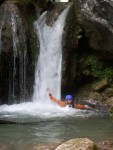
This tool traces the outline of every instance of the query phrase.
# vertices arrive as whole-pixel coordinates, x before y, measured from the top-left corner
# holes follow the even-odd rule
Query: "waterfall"
[[[34,93],[33,97],[33,101],[37,102],[40,101],[45,103],[46,101],[48,104],[48,97],[46,89],[49,88],[53,95],[58,99],[60,99],[61,87],[61,72],[62,54],[62,38],[63,30],[65,22],[66,15],[68,11],[69,7],[67,7],[61,14],[51,27],[46,24],[46,20],[47,12],[43,13],[38,20],[34,23],[37,33],[37,35],[39,39],[40,43],[40,47],[39,56],[36,68],[35,80]]]
[[[2,31],[5,19],[5,11],[4,9],[3,16],[3,20],[1,21],[0,28],[0,54],[1,56],[2,43],[1,39],[2,37]]]
[[[24,29],[22,20],[17,7],[12,3],[8,3],[4,4],[4,10],[3,14],[2,19],[0,22],[0,48],[1,68],[1,88],[3,92],[1,92],[1,95],[7,99],[6,101],[10,104],[16,102],[20,99],[24,99],[26,92],[26,59],[27,48],[26,45],[26,40],[25,29]],[[7,93],[7,95],[5,95],[5,90]]]
[[[12,83],[12,91],[11,90],[10,92],[11,89],[11,85],[9,84],[10,87],[9,90],[10,91],[9,93],[9,95],[12,95],[12,99],[13,98],[15,97],[15,85],[16,71],[16,62],[17,52],[17,48],[19,44],[19,40],[17,35],[16,20],[17,17],[15,12],[14,11],[11,15],[11,19],[12,29],[12,34],[13,48],[13,71],[12,76],[13,74]],[[12,92],[13,93],[11,94],[11,93]]]
[[[25,31],[24,31],[21,18],[20,18],[18,10],[13,8],[11,15],[12,34],[13,48],[13,65],[12,80],[10,82],[9,87],[10,85],[9,92],[9,97],[11,94],[11,98],[9,99],[15,99],[15,95],[16,97],[18,92],[17,91],[19,87],[19,92],[22,99],[23,96],[23,99],[25,94],[26,88],[26,83],[25,85],[26,79],[26,52],[27,54],[26,42]],[[19,69],[17,66],[17,58],[19,62]],[[18,36],[18,29],[19,27],[20,36]],[[17,81],[18,79],[17,79],[18,77],[16,76],[20,76],[19,77],[19,81]],[[19,86],[17,87],[17,84],[19,84]],[[20,40],[21,38],[21,42]],[[18,74],[19,72],[19,75]],[[19,83],[16,83],[17,82]]]

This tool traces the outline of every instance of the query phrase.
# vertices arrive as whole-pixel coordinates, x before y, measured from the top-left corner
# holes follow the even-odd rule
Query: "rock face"
[[[63,10],[69,6],[69,4],[68,3],[64,3],[61,5],[60,3],[56,3],[49,11],[48,9],[47,15],[46,22],[48,26],[52,26],[52,24],[56,21]]]
[[[34,71],[32,63],[33,63],[32,58],[31,47],[29,47],[30,39],[26,35],[27,30],[27,26],[25,22],[24,22],[20,12],[18,8],[14,3],[7,1],[0,6],[0,84],[0,93],[1,103],[8,103],[10,104],[14,102],[13,100],[16,99],[18,104],[21,98],[22,99],[23,99],[30,94],[32,90],[31,89],[33,82]],[[28,81],[29,78],[29,83]]]
[[[67,92],[72,91],[72,87],[74,87],[74,82],[77,76],[77,59],[76,52],[78,45],[78,40],[76,34],[77,30],[77,26],[75,18],[75,12],[74,7],[70,2],[70,8],[66,18],[66,22],[65,24],[63,36],[62,41],[62,91],[63,93]]]
[[[112,0],[104,0],[106,1],[100,0],[101,1],[95,0],[89,0],[83,1],[85,0],[78,0],[76,1],[75,2],[75,7],[77,14],[78,21],[81,25],[85,31],[88,41],[90,48],[91,48],[97,52],[97,53],[102,55],[99,57],[101,57],[105,59],[112,59],[113,57],[113,45],[112,41],[113,37],[113,20],[111,16],[113,15],[113,4]]]
[[[113,23],[112,19],[113,11],[113,4],[111,0],[110,1],[106,0],[105,1],[101,0],[100,1],[96,0],[72,0],[72,5],[68,14],[65,30],[62,43],[63,48],[62,53],[63,53],[62,72],[62,92],[65,93],[72,91],[76,88],[82,84],[82,82],[86,83],[93,79],[92,78],[92,74],[91,70],[88,69],[90,68],[82,68],[80,61],[81,57],[84,55],[93,55],[100,60],[101,60],[105,63],[112,64],[113,54],[113,42],[112,44],[113,36]],[[92,61],[92,67],[95,65]],[[96,68],[91,68],[96,70],[97,65]],[[101,64],[100,67],[101,69]]]
[[[58,146],[55,150],[96,150],[97,149],[95,144],[93,142],[86,138],[81,138],[77,139],[73,139],[66,142]]]

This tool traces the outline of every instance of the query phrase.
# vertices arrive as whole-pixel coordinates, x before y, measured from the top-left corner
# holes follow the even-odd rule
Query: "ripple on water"
[[[103,112],[101,112],[98,110],[80,110],[67,107],[63,108],[61,108],[58,106],[51,104],[44,104],[37,102],[39,103],[33,103],[27,102],[29,103],[25,103],[10,105],[4,105],[0,106],[0,119],[11,120],[11,121],[30,122],[36,122],[40,120],[44,120],[56,118],[63,118],[76,117],[80,117],[84,118],[94,116],[103,115]]]

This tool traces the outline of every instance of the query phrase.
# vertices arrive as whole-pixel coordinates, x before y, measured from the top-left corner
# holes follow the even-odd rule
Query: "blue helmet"
[[[72,95],[66,95],[65,98],[65,100],[72,100]]]

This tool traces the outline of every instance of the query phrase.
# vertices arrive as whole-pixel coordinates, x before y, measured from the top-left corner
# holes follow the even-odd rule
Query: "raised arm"
[[[61,101],[62,100],[57,100],[51,93],[49,89],[48,90],[49,99],[53,102],[57,104],[61,107],[65,107],[66,106],[65,102]]]
[[[56,97],[55,99],[48,88],[47,90],[48,94],[51,101],[53,102],[57,102],[57,101]]]

